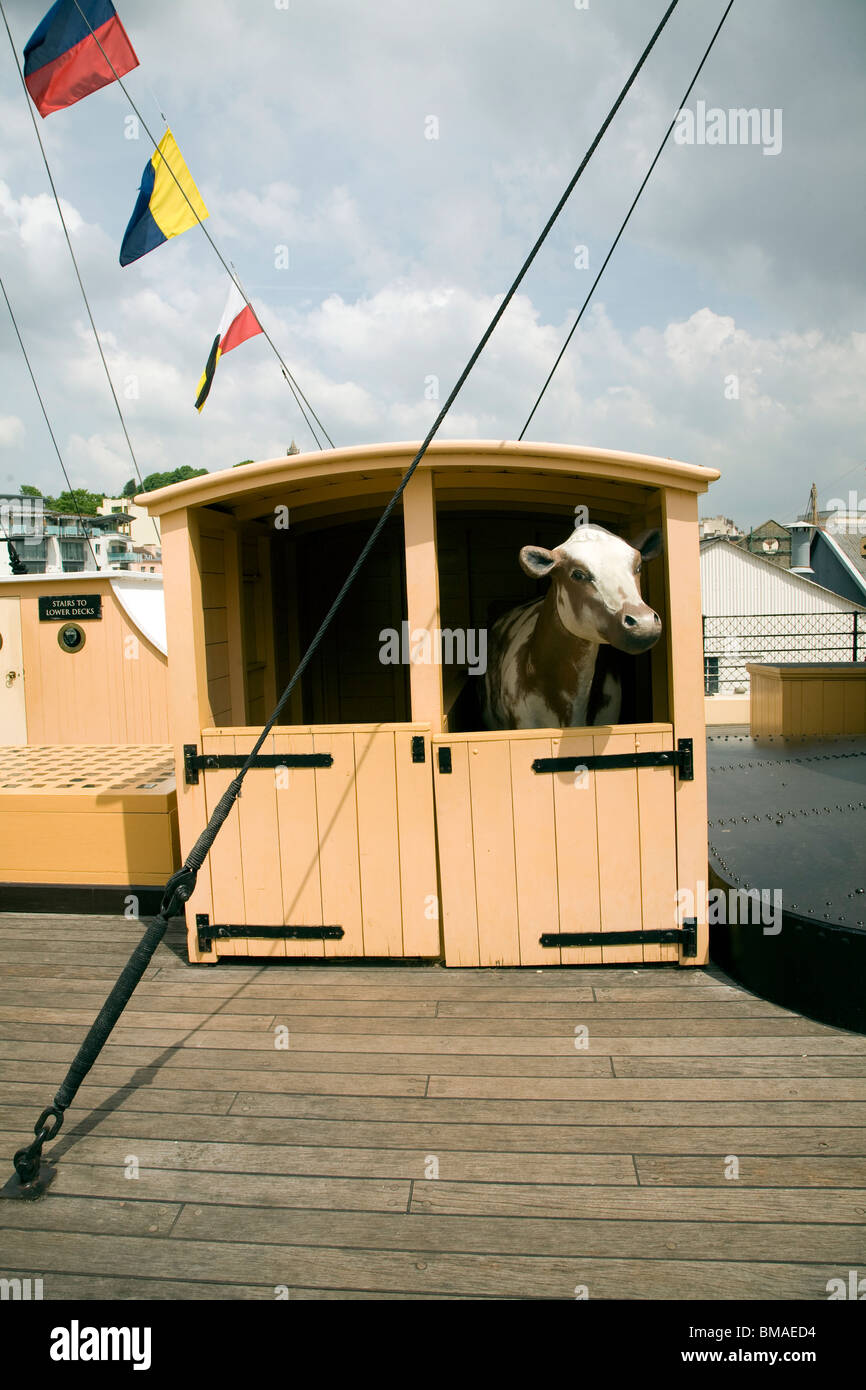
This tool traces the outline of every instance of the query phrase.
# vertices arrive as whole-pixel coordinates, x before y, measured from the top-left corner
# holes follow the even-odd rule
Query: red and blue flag
[[[123,76],[140,63],[111,0],[57,0],[33,33],[24,48],[24,77],[32,100],[43,117],[69,106]]]

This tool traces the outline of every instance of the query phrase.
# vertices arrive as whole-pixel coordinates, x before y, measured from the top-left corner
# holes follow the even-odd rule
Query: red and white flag
[[[263,331],[253,311],[233,281],[218,332],[213,343],[204,372],[199,383],[195,405],[197,410],[201,410],[208,396],[218,361],[222,355]]]

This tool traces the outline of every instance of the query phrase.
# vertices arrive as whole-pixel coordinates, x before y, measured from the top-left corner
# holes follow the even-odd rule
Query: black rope
[[[258,319],[236,273],[229,267],[167,159],[164,163],[220,262],[258,322],[263,335],[276,356],[305,421],[319,449],[323,448],[300,402],[299,397],[303,400],[331,447],[335,447],[318,416],[289,370],[277,348],[267,331]],[[97,44],[102,55],[154,147],[158,152],[158,144],[96,33],[77,0],[72,1]]]
[[[159,911],[126,966],[82,1044],[51,1107],[44,1111],[35,1128],[35,1140],[15,1155],[15,1168],[22,1185],[34,1182],[38,1173],[42,1144],[58,1132],[64,1113],[92,1066],[164,934],[171,914],[192,895],[199,869],[241,790],[243,780],[253,761],[323,639],[333,619],[445,417],[574,188],[677,5],[679,0],[671,0],[663,17],[522,266],[382,514],[289,681],[273,713],[237,775],[225,791],[182,866],[168,881]],[[46,1131],[44,1123],[47,1116],[55,1117],[55,1127]]]
[[[55,1138],[63,1123],[64,1114],[96,1060],[163,938],[171,916],[191,895],[195,879],[188,869],[182,868],[167,883],[160,908],[132,953],[80,1047],[55,1095],[53,1103],[42,1112],[34,1127],[34,1138],[30,1144],[14,1153],[13,1162],[20,1184],[26,1186],[35,1183],[38,1178],[43,1144]],[[49,1117],[53,1118],[54,1124],[48,1129],[45,1124]]]
[[[667,129],[654,158],[637,192],[601,267],[593,282],[568,335],[518,437],[522,440],[561,361],[607,266],[618,244],[674,128],[679,112],[685,105],[735,1],[729,0],[727,7],[679,104],[673,119]]]
[[[62,472],[85,538],[89,547],[95,568],[99,568],[89,532],[77,503],[73,489],[55,437],[53,429],[42,397],[10,302],[1,276],[0,285],[21,350],[55,450]]]

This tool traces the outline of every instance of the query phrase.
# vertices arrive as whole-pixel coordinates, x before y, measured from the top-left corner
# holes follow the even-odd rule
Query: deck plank
[[[577,1284],[600,1298],[826,1299],[826,1282],[863,1262],[866,1194],[866,1038],[821,1025],[748,994],[714,967],[451,969],[401,964],[236,960],[194,969],[187,966],[182,925],[173,922],[132,1002],[83,1086],[49,1155],[59,1168],[48,1198],[38,1204],[0,1204],[4,1274],[44,1277],[46,1299],[273,1300],[282,1285],[294,1300],[573,1298]],[[141,924],[120,918],[0,915],[0,1143],[11,1156],[53,1093],[114,979],[141,935]],[[575,1023],[589,1026],[589,1050],[574,1049]],[[289,1025],[289,1050],[274,1048],[274,1025]],[[729,1155],[739,1157],[739,1179],[725,1176]],[[130,1154],[139,1161],[139,1178],[126,1177]]]

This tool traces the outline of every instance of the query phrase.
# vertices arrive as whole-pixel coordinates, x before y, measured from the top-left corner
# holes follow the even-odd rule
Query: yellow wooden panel
[[[423,733],[425,758],[423,763],[413,763],[411,753],[412,733],[399,731],[395,733],[396,777],[402,919],[403,953],[407,957],[440,955],[441,947],[431,764],[432,752],[429,734]]]
[[[207,656],[208,664],[208,676],[210,683],[229,675],[229,648],[228,643],[211,644],[208,650]]]
[[[29,742],[34,745],[121,744],[169,740],[166,657],[151,645],[125,615],[106,577],[93,576],[92,589],[102,597],[102,619],[84,622],[85,646],[73,655],[61,649],[57,640],[60,623],[38,621],[38,598],[81,591],[80,583],[74,586],[61,575],[23,588],[20,596],[22,656]]]
[[[208,694],[215,720],[222,715],[227,719],[231,715],[231,698],[229,676],[218,679],[208,681]]]
[[[276,771],[271,768],[253,768],[246,774],[237,804],[239,829],[242,847],[241,864],[246,921],[248,925],[278,926],[283,924],[282,903],[282,885],[277,810]],[[258,938],[248,941],[249,954],[258,956],[286,957],[285,942],[281,939]],[[245,755],[251,752],[255,742],[253,738],[235,737],[235,752]],[[275,753],[273,736],[268,736],[260,751],[264,755]],[[218,841],[214,851],[219,854]]]
[[[802,687],[800,682],[784,682],[782,686],[784,715],[783,724],[783,732],[790,736],[800,736],[803,732]]]
[[[168,644],[171,651],[183,654],[181,660],[173,660],[168,669],[171,738],[175,751],[178,803],[178,820],[182,857],[189,852],[204,824],[207,795],[203,777],[195,784],[187,784],[184,777],[183,746],[188,743],[199,746],[201,728],[213,720],[207,697],[206,661],[201,604],[197,516],[181,511],[164,518],[161,527],[164,564],[164,591]],[[213,921],[210,871],[207,864],[198,875],[195,889],[185,908],[189,961],[217,961],[216,951],[199,951],[196,928],[196,914],[207,914]]]
[[[596,806],[598,827],[599,883],[601,914],[601,930],[637,930],[642,926],[641,901],[640,846],[637,798],[637,775],[635,769],[615,769],[596,772]],[[603,735],[593,739],[595,755],[614,755],[635,751],[636,735]],[[642,960],[642,947],[628,946],[602,947],[602,964],[619,964]]]
[[[128,884],[165,881],[176,868],[171,820],[168,813],[147,814],[135,813],[93,814],[77,810],[71,804],[69,811],[0,812],[0,882],[92,882]]]
[[[642,768],[637,770],[637,788],[640,846],[642,926],[645,931],[677,927],[675,908],[676,878],[676,828],[674,806],[674,770],[669,768]],[[677,945],[644,944],[642,948],[644,962],[677,961],[680,954]],[[648,752],[662,751],[673,747],[672,735],[657,734],[636,735],[637,751]]]
[[[478,741],[469,744],[469,774],[475,859],[476,903],[478,919],[479,964],[487,966],[520,964],[510,767],[510,756],[507,737],[496,741]]]
[[[403,497],[407,616],[410,633],[419,630],[434,634],[440,627],[440,615],[438,569],[436,559],[436,521],[432,474],[425,470],[416,473],[409,482]],[[426,663],[412,663],[410,669],[412,719],[428,721],[436,732],[443,728],[443,670],[438,662]]]
[[[557,773],[550,776],[554,788],[556,845],[560,932],[599,932],[601,925],[599,886],[596,781],[599,774],[587,770],[577,773]],[[568,732],[551,740],[552,756],[585,758],[594,752],[593,736],[587,731],[579,733]],[[560,955],[564,965],[597,965],[602,963],[601,947],[563,947]]]
[[[216,924],[245,925],[247,921],[244,898],[241,858],[242,850],[239,820],[239,807],[237,800],[220,830],[218,840],[205,861],[205,867],[209,865],[212,903],[211,921]],[[205,815],[208,820],[222,795],[227,789],[235,773],[230,769],[214,769],[201,772],[200,777],[204,783],[206,795]],[[236,740],[230,735],[202,735],[202,753],[234,754]],[[247,943],[242,938],[214,942],[218,956],[245,956],[249,954]]]
[[[366,956],[398,956],[402,954],[401,890],[398,837],[394,732],[389,732],[355,733],[355,759],[357,822],[364,950]]]
[[[224,569],[224,543],[221,536],[213,536],[202,531],[200,542],[201,570],[202,575],[209,574],[222,574]]]
[[[226,578],[224,572],[218,573],[208,573],[203,576],[202,595],[204,608],[224,608],[226,604]]]
[[[334,761],[332,767],[314,770],[318,811],[323,924],[342,926],[344,934],[342,939],[324,942],[325,956],[360,956],[364,954],[355,780],[354,738],[351,729],[336,733],[315,733],[315,751],[332,754]]]
[[[446,962],[450,966],[476,966],[480,964],[472,813],[469,774],[469,747],[466,741],[445,742],[451,753],[452,772],[444,774],[439,768],[437,752],[438,744],[433,741],[436,824],[440,874],[442,923]]]
[[[822,722],[821,731],[828,734],[838,734],[842,732],[844,719],[844,683],[839,681],[824,681],[822,685]]]
[[[843,721],[842,732],[853,735],[866,734],[866,681],[858,680],[843,683]]]
[[[316,775],[313,769],[300,768],[283,771],[277,786],[278,852],[282,870],[282,921],[286,924],[305,926],[324,926],[319,856]],[[314,752],[314,736],[308,733],[273,735],[275,754],[309,754]],[[323,940],[298,940],[285,942],[286,956],[324,958]]]
[[[693,740],[694,780],[677,782],[675,793],[678,885],[698,895],[698,883],[706,880],[708,856],[707,837],[707,790],[702,628],[700,604],[700,572],[696,494],[672,485],[663,492],[665,551],[666,555],[669,644],[674,656],[669,671],[670,707],[675,739],[686,736]],[[698,953],[695,958],[679,959],[682,965],[702,966],[708,959],[708,928],[704,906],[698,906]]]
[[[560,929],[560,918],[557,876],[557,841],[554,817],[554,777],[533,772],[532,765],[535,758],[550,758],[552,742],[549,737],[509,743],[520,965],[560,964],[561,949],[541,947],[540,938],[543,933],[557,933]]]
[[[819,734],[825,726],[823,720],[823,683],[815,679],[795,682],[802,692],[802,724],[801,733],[808,735]]]
[[[225,608],[204,609],[204,622],[205,642],[208,647],[214,644],[225,643],[227,639],[227,620]]]

